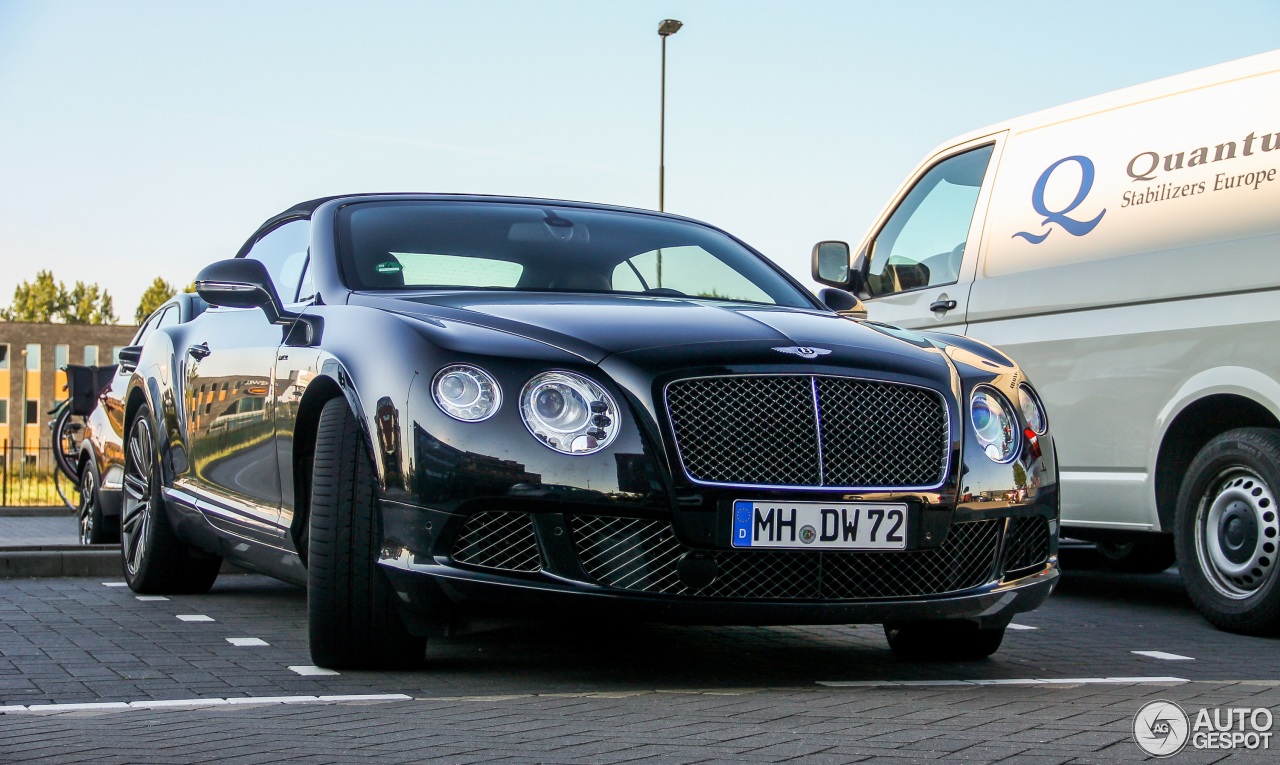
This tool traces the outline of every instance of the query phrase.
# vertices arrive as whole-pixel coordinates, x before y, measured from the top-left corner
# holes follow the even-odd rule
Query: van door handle
[[[198,360],[203,359],[210,355],[211,351],[206,341],[200,344],[189,346],[187,350],[187,354]]]
[[[953,299],[948,299],[944,300],[937,300],[930,305],[930,310],[937,312],[943,312],[955,309],[957,306],[957,301]]]

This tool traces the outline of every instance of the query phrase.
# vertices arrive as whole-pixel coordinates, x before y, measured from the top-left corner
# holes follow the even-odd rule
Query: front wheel
[[[77,508],[80,542],[85,545],[106,544],[119,541],[118,517],[104,517],[101,500],[99,474],[95,462],[90,457],[81,470],[79,480],[79,500]]]
[[[1187,472],[1178,498],[1175,533],[1180,570],[1190,597],[1205,617],[1219,628],[1245,634],[1273,634],[1280,630],[1280,581],[1277,548],[1280,543],[1280,523],[1275,492],[1280,489],[1280,430],[1242,427],[1215,437],[1198,453]]]
[[[134,415],[125,445],[124,478],[121,518],[121,547],[125,580],[134,592],[154,594],[200,593],[209,591],[219,572],[222,559],[195,551],[180,540],[171,527],[162,499],[159,458],[148,407],[144,406]]]
[[[323,407],[318,427],[314,455],[308,538],[308,606],[310,651],[313,662],[320,667],[362,669],[410,668],[422,662],[426,640],[409,634],[399,615],[390,584],[378,566],[381,536],[375,469],[358,423],[344,398],[334,398]]]
[[[942,620],[888,624],[884,625],[885,634],[891,649],[900,657],[913,661],[966,661],[987,658],[999,649],[1005,633],[1005,628],[980,628],[976,623],[960,620]]]

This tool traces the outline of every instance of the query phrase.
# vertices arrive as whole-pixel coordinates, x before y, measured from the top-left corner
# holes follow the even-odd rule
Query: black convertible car
[[[307,587],[312,660],[329,667],[406,666],[422,661],[426,637],[480,615],[534,615],[597,620],[727,624],[882,623],[893,649],[910,656],[972,658],[994,653],[1013,614],[1038,607],[1057,581],[1057,467],[1044,409],[1019,368],[1000,352],[963,337],[912,333],[839,315],[764,257],[722,230],[674,215],[560,201],[440,195],[358,195],[308,201],[265,222],[234,258],[206,267],[195,284],[210,308],[188,322],[152,331],[127,372],[122,549],[126,579],[137,592],[197,592],[209,589],[224,559]],[[847,292],[823,290],[825,303],[847,310],[857,302]]]

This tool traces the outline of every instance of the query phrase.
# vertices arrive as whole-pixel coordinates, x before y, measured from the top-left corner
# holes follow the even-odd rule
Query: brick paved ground
[[[16,580],[0,582],[0,705],[365,694],[406,694],[405,701],[234,705],[0,714],[0,762],[339,762],[375,759],[387,762],[762,762],[833,763],[892,757],[897,762],[1131,762],[1142,758],[1129,736],[1133,715],[1144,701],[1166,697],[1194,710],[1223,705],[1280,708],[1280,641],[1218,633],[1193,612],[1173,573],[1143,578],[1076,568],[1044,608],[1017,621],[1039,629],[1010,631],[1001,652],[989,661],[954,664],[907,664],[892,657],[878,627],[732,628],[505,626],[433,642],[422,672],[302,676],[289,667],[310,665],[305,646],[305,598],[300,590],[257,576],[224,576],[209,595],[140,602],[127,588],[104,586],[100,580]],[[1190,682],[1014,685],[938,685],[957,680],[1173,677]],[[1218,762],[1224,754],[1186,751],[1172,762]],[[1194,658],[1190,661],[1167,661],[1135,655],[1134,650],[1156,650]],[[1265,756],[1236,753],[1228,762],[1263,762]],[[269,645],[235,646],[227,638],[257,638]],[[818,685],[825,681],[864,683],[846,687]],[[196,614],[214,621],[181,621]]]

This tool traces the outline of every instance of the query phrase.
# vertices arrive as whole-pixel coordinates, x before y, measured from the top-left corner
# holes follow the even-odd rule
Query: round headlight
[[[433,382],[433,396],[438,406],[447,414],[456,419],[469,422],[477,422],[488,418],[498,411],[501,404],[501,390],[495,379],[482,369],[468,365],[452,365],[439,370]]]
[[[538,440],[556,451],[568,454],[590,454],[607,447],[616,437],[619,427],[619,416],[617,406],[611,396],[600,386],[583,376],[570,372],[546,372],[533,377],[522,389],[520,411],[525,424],[529,430]]]
[[[1013,458],[1016,452],[1018,431],[1016,423],[1002,396],[993,389],[980,386],[974,390],[971,399],[970,414],[975,434],[986,455],[992,460],[999,463],[1007,462]]]
[[[1024,418],[1032,430],[1038,435],[1044,435],[1047,430],[1047,417],[1037,396],[1028,385],[1024,384],[1018,387],[1019,405]]]

